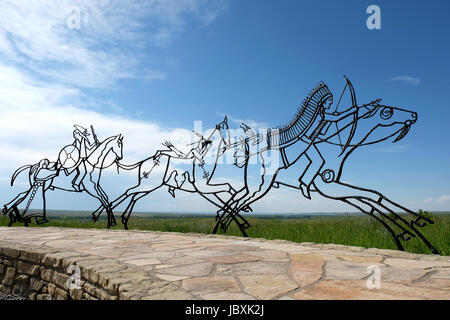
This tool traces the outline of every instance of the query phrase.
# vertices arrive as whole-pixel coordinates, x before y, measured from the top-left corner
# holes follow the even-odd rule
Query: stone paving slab
[[[52,253],[51,260],[55,267],[67,266],[73,263],[98,273],[83,271],[86,276],[97,277],[100,284],[103,271],[115,280],[104,281],[112,290],[119,285],[122,290],[118,298],[145,299],[217,299],[222,300],[245,299],[440,299],[450,300],[450,256],[422,255],[390,250],[355,247],[331,244],[297,243],[281,240],[252,239],[226,236],[139,231],[57,228],[53,227],[35,228],[16,227],[12,228],[0,227],[0,248],[4,250],[17,245],[32,251],[40,248]],[[376,283],[371,280],[379,270],[380,288],[368,288],[368,284]],[[87,286],[95,295],[99,289]],[[43,259],[49,259],[44,253]]]

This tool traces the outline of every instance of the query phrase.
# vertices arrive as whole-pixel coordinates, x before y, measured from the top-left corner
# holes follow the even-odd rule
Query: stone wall
[[[163,299],[169,297],[173,299],[188,299],[192,297],[183,290],[170,283],[154,278],[147,273],[136,269],[131,269],[114,261],[97,256],[89,255],[43,247],[24,246],[0,241],[0,292],[6,294],[13,294],[33,300],[82,300],[86,299],[95,300],[140,299],[144,298],[155,299]],[[76,266],[80,271],[80,279],[79,286],[77,289],[73,278],[69,289],[68,279],[73,273],[68,270],[69,266]]]

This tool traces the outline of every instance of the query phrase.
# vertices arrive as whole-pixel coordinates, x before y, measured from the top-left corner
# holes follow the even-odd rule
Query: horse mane
[[[102,142],[97,145],[90,153],[88,156],[88,158],[94,157],[98,157],[98,158],[102,156],[106,150],[108,144],[115,139],[117,139],[118,135],[114,135],[116,136],[111,136],[107,138]]]

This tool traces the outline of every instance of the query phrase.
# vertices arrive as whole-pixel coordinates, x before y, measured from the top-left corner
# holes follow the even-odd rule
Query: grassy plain
[[[297,242],[331,243],[365,247],[370,248],[397,249],[391,236],[380,223],[367,216],[309,216],[305,217],[297,216],[293,218],[284,216],[283,219],[273,215],[267,216],[248,217],[251,227],[248,231],[249,237],[272,239],[282,239]],[[147,215],[133,216],[130,220],[129,229],[177,232],[211,233],[215,224],[214,216],[178,215],[163,214],[159,215]],[[433,219],[435,223],[419,229],[439,251],[443,255],[450,255],[450,214],[434,214]],[[71,215],[66,212],[62,216],[54,212],[49,218],[50,222],[39,226],[49,226],[79,228],[106,228],[106,222],[103,218],[94,224],[85,213],[82,217],[74,211]],[[405,250],[414,253],[430,253],[424,244],[417,238],[413,238],[404,243]],[[240,232],[236,225],[232,224],[226,234],[240,236]],[[0,215],[0,226],[8,225],[8,218]],[[123,229],[118,219],[118,225],[112,229]]]

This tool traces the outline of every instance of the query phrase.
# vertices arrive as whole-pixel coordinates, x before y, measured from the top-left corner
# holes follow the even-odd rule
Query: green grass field
[[[252,227],[248,231],[249,237],[272,239],[282,239],[297,242],[331,243],[365,247],[369,248],[398,249],[390,235],[379,222],[365,216],[337,216],[335,217],[320,217],[285,219],[269,218],[247,218]],[[130,219],[129,225],[130,229],[178,232],[190,232],[210,234],[216,222],[213,217],[177,217],[173,218],[169,216],[163,218],[159,217],[139,217],[135,216]],[[443,255],[450,255],[450,214],[434,214],[433,219],[436,223],[419,229],[439,251]],[[54,216],[49,217],[50,222],[41,226],[48,226],[82,228],[106,228],[106,223],[104,219],[94,223],[86,216],[81,217],[71,216]],[[416,237],[407,242],[403,242],[406,251],[417,253],[430,253],[424,244]],[[226,234],[240,236],[240,232],[236,225],[232,224]],[[0,226],[8,225],[8,217],[0,216]],[[118,219],[119,225],[112,229],[123,229]]]

